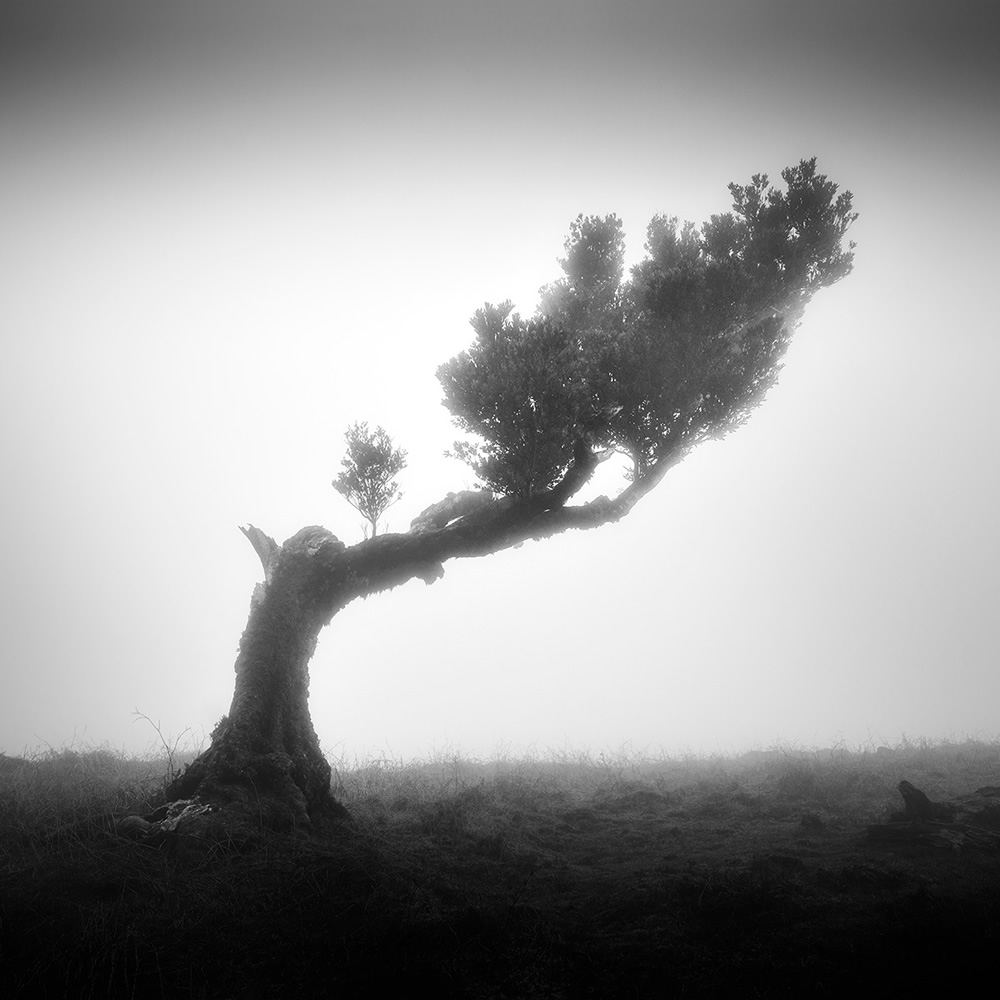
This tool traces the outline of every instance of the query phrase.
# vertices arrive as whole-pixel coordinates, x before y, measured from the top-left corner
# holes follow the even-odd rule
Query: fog
[[[620,215],[636,262],[650,217],[659,211],[700,222],[730,206],[726,185],[808,159],[855,197],[856,271],[812,302],[776,387],[745,428],[692,454],[620,524],[451,565],[431,588],[418,581],[347,607],[325,631],[311,669],[311,710],[324,748],[343,757],[616,749],[711,753],[784,742],[812,746],[997,735],[1000,694],[995,648],[1000,494],[994,382],[1000,356],[992,294],[1000,213],[994,189],[1000,142],[1000,83],[985,3],[933,2],[553,3],[93,3],[7,3],[0,15],[0,122],[5,182],[0,188],[3,509],[7,559],[0,625],[0,748],[10,753],[77,741],[141,751],[158,738],[141,711],[170,739],[207,733],[229,706],[235,654],[261,564],[237,527],[251,522],[281,541],[306,524],[323,524],[349,544],[362,539],[361,518],[332,490],[350,421],[384,425],[410,456],[390,531],[473,476],[443,454],[455,438],[433,372],[470,341],[469,316],[485,302],[510,298],[530,313],[541,285],[555,278],[569,224],[578,213]]]

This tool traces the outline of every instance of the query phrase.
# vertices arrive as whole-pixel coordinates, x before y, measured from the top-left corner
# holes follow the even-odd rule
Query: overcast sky
[[[350,420],[383,424],[410,454],[390,531],[473,476],[443,454],[455,437],[433,372],[469,342],[474,309],[509,296],[530,313],[540,285],[555,278],[568,225],[579,212],[620,215],[636,262],[650,217],[660,211],[699,222],[731,207],[726,185],[808,159],[855,197],[856,271],[810,305],[778,385],[745,429],[688,457],[622,524],[447,566],[443,581],[409,585],[349,606],[325,631],[312,665],[311,708],[323,747],[340,756],[639,749],[715,753],[785,742],[807,747],[1000,733],[997,609],[1000,562],[996,310],[1000,97],[995,4],[989,0],[698,0],[345,2],[5,2],[0,13],[0,268],[0,403],[5,563],[0,608],[0,748],[10,753],[74,741],[143,750],[157,735],[132,710],[148,714],[168,738],[208,732],[230,704],[235,654],[261,564],[236,526],[250,522],[282,541],[306,524],[323,524],[349,544],[362,539],[361,519],[332,489]]]

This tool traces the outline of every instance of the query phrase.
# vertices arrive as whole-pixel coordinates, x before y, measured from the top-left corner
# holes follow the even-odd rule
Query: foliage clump
[[[537,315],[527,320],[514,313],[509,301],[479,309],[470,321],[477,337],[471,347],[440,367],[437,374],[456,425],[475,439],[457,443],[454,450],[494,492],[522,497],[552,487],[581,454],[614,450],[629,456],[632,480],[644,478],[656,465],[678,458],[703,439],[722,436],[741,424],[776,380],[787,345],[812,294],[850,273],[855,245],[841,242],[853,220],[852,195],[816,172],[815,157],[783,171],[784,191],[771,186],[766,174],[755,175],[747,186],[731,184],[732,211],[714,216],[700,227],[660,214],[648,225],[645,257],[625,279],[623,226],[618,216],[578,216],[571,228],[561,263],[565,277],[543,289]]]
[[[356,422],[349,427],[345,434],[347,452],[341,463],[343,468],[331,485],[347,502],[366,518],[371,527],[372,538],[376,535],[378,521],[387,509],[402,496],[394,477],[406,466],[406,451],[396,447],[388,433],[380,426],[370,432],[367,422]]]

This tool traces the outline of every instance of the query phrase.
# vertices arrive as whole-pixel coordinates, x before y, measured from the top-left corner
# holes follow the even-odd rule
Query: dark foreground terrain
[[[322,845],[267,839],[244,853],[219,848],[195,856],[121,836],[114,818],[148,810],[162,786],[165,762],[131,760],[106,750],[64,751],[28,761],[0,757],[0,995],[6,998],[91,997],[188,998],[435,997],[501,998],[814,997],[925,995],[946,983],[964,996],[993,992],[1000,935],[1000,861],[987,820],[984,836],[899,836],[886,821],[904,805],[896,786],[903,779],[940,801],[1000,783],[1000,744],[967,743],[861,751],[762,750],[736,759],[649,760],[628,755],[568,760],[376,762],[338,770],[336,792],[355,816],[355,828]]]

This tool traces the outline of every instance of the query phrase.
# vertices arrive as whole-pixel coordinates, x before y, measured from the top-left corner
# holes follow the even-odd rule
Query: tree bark
[[[238,649],[234,695],[229,712],[215,727],[211,745],[168,789],[169,798],[181,800],[197,799],[227,813],[275,830],[307,829],[347,815],[330,795],[331,769],[321,751],[308,709],[308,666],[320,632],[331,616],[314,599],[321,583],[316,554],[342,552],[345,546],[323,528],[305,528],[279,548],[267,535],[252,527],[243,530],[261,557],[267,579],[254,590],[249,619]]]
[[[225,832],[240,824],[280,831],[318,831],[349,816],[330,793],[331,770],[320,749],[308,708],[308,665],[322,628],[351,600],[418,578],[430,584],[443,575],[443,562],[451,558],[481,556],[572,528],[593,527],[622,518],[681,456],[663,462],[612,501],[604,497],[572,509],[564,505],[590,478],[601,457],[581,445],[563,480],[550,489],[525,498],[495,498],[487,491],[467,491],[447,496],[415,518],[408,533],[377,536],[348,548],[322,526],[305,527],[281,546],[255,526],[241,529],[258,553],[266,579],[256,587],[235,666],[236,682],[230,711],[213,730],[211,746],[167,788],[171,804],[142,821],[144,834],[189,832],[202,837],[209,828]]]

